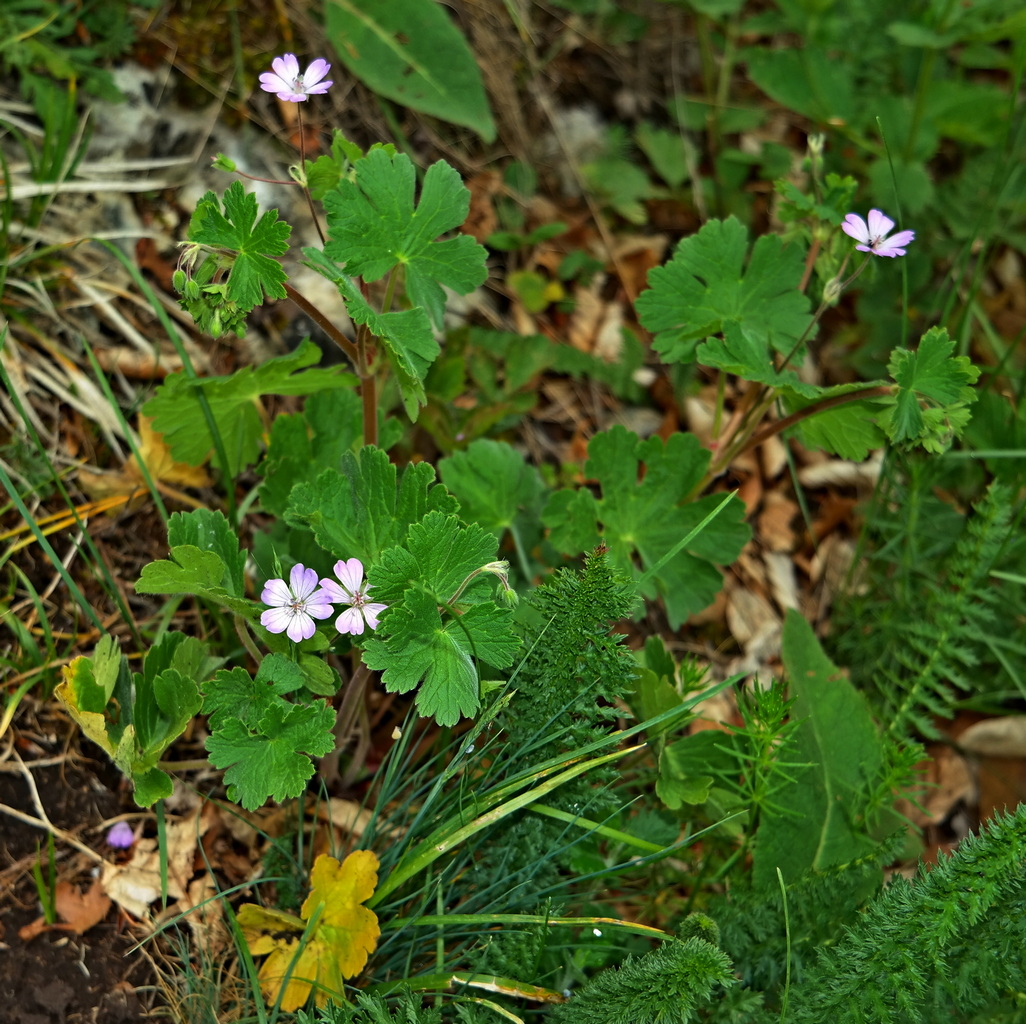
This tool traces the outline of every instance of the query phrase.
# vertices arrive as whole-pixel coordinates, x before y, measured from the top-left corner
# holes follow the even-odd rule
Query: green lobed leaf
[[[590,441],[586,475],[598,481],[602,497],[597,499],[588,491],[555,491],[544,509],[543,520],[550,529],[550,541],[567,555],[589,550],[599,538],[608,546],[614,563],[638,579],[721,502],[722,495],[711,495],[684,505],[679,504],[704,475],[711,455],[692,434],[673,434],[665,445],[657,436],[643,441],[620,425],[597,435]],[[723,578],[714,563],[728,564],[736,558],[749,536],[742,504],[733,501],[689,545],[670,560],[642,590],[648,598],[662,594],[671,623],[675,629],[690,615],[709,605],[720,588]]]
[[[480,708],[480,685],[475,659],[480,658],[498,668],[511,664],[520,640],[511,628],[512,612],[488,602],[473,605],[461,615],[443,624],[437,603],[430,594],[416,590],[408,593],[402,602],[389,608],[376,634],[365,642],[364,661],[368,667],[383,672],[382,681],[389,692],[407,692],[422,683],[415,702],[420,714],[432,717],[442,726],[452,726],[463,716],[472,717]]]
[[[275,685],[267,685],[266,681],[257,682],[243,667],[218,670],[211,680],[204,685],[203,713],[209,716],[209,726],[212,732],[219,732],[229,719],[236,718],[249,729],[256,729],[261,716],[273,705],[281,703]],[[264,662],[273,657],[285,657],[282,655],[269,655]]]
[[[293,705],[280,701],[271,704],[261,715],[254,729],[236,717],[226,717],[220,728],[207,739],[206,748],[215,767],[224,768],[228,798],[253,811],[269,798],[279,801],[300,795],[315,770],[309,756],[324,756],[334,747],[331,729],[335,719],[332,709],[324,703],[309,705]]]
[[[824,389],[802,381],[793,369],[776,369],[766,342],[765,332],[761,330],[753,333],[737,323],[727,322],[722,327],[723,338],[711,338],[696,348],[696,360],[703,365],[715,367],[748,380],[778,388],[786,388],[805,398],[811,399],[819,397]]]
[[[256,471],[264,478],[259,490],[262,508],[279,517],[284,514],[292,487],[299,481],[311,481],[325,468],[338,468],[344,452],[357,449],[363,445],[362,403],[358,394],[350,389],[334,389],[313,394],[306,400],[302,413],[276,416],[272,424],[266,456]],[[404,431],[395,417],[379,416],[379,447],[387,451]]]
[[[430,510],[421,521],[411,524],[403,546],[387,549],[368,572],[368,580],[373,586],[376,599],[389,603],[400,600],[409,589],[416,588],[430,595],[436,604],[448,603],[470,574],[496,558],[496,537],[476,524],[464,526],[455,515]],[[481,579],[494,582],[494,577],[486,574]]]
[[[928,450],[938,452],[945,450],[969,420],[969,406],[977,397],[971,385],[977,381],[980,372],[966,356],[953,356],[955,344],[944,327],[935,327],[926,332],[915,352],[899,348],[892,353],[888,368],[898,387],[892,408],[880,417],[880,423],[893,443],[905,445],[921,445]]]
[[[375,92],[408,107],[475,130],[487,144],[495,140],[495,130],[481,76],[472,51],[444,8],[432,0],[330,0],[325,9],[325,28],[337,54],[349,70]]]
[[[226,298],[246,312],[261,303],[265,295],[274,298],[286,298],[284,285],[287,276],[278,261],[271,257],[283,255],[287,249],[291,226],[277,219],[277,210],[266,211],[257,223],[257,203],[255,195],[246,192],[241,182],[235,181],[226,189],[223,200],[224,213],[215,192],[207,192],[198,203],[190,223],[189,236],[191,241],[236,252],[227,281]]]
[[[134,587],[138,593],[174,594],[192,594],[209,600],[237,613],[252,617],[257,606],[245,596],[243,573],[247,553],[239,550],[238,537],[221,512],[202,509],[187,513],[174,513],[169,520],[168,533],[171,546],[170,559],[153,561],[144,567]]]
[[[499,539],[517,523],[520,532],[528,532],[537,519],[545,486],[539,474],[512,445],[489,439],[479,439],[472,442],[467,449],[440,460],[438,464],[439,475],[446,486],[458,499],[464,521],[478,524]]]
[[[745,364],[754,363],[770,373],[772,352],[789,353],[810,324],[808,300],[798,289],[803,273],[803,255],[796,245],[787,246],[774,235],[759,237],[746,264],[748,241],[746,229],[732,216],[725,221],[711,220],[696,234],[682,240],[670,262],[649,272],[649,287],[639,298],[636,307],[643,326],[656,333],[653,346],[668,362],[692,362],[698,342],[724,331],[729,323],[736,326],[735,338],[759,349],[759,358],[746,357]]]
[[[439,235],[460,227],[468,215],[470,196],[457,171],[442,160],[430,166],[424,176],[419,205],[414,206],[416,174],[412,161],[404,154],[390,154],[378,148],[356,163],[354,180],[341,180],[336,190],[327,193],[324,200],[330,237],[323,254],[345,266],[347,275],[375,282],[399,265],[405,273],[406,292],[413,306],[424,308],[435,328],[442,328],[445,304],[444,286],[464,295],[483,283],[487,277],[486,250],[465,233],[437,241]]]
[[[284,520],[291,526],[302,526],[312,530],[318,544],[338,558],[358,557],[366,566],[374,565],[385,549],[402,543],[411,524],[420,521],[429,510],[456,512],[457,503],[441,484],[434,484],[434,469],[427,463],[408,464],[397,484],[397,471],[385,452],[373,446],[366,446],[358,453],[344,452],[340,469],[324,470],[314,481],[298,483],[292,490]]]
[[[782,785],[774,795],[774,803],[787,809],[787,813],[765,815],[757,832],[753,867],[755,882],[761,886],[777,886],[777,867],[789,883],[809,869],[824,870],[850,861],[874,848],[858,808],[883,765],[883,745],[864,698],[825,655],[810,625],[795,610],[789,610],[784,624],[782,654],[794,699],[792,717],[801,720],[786,754],[810,767],[795,769],[793,780]]]
[[[193,380],[184,373],[170,375],[143,408],[143,412],[154,419],[154,429],[162,434],[176,460],[197,466],[205,462],[214,446],[206,419],[195,394],[195,389],[201,388],[205,394],[227,454],[230,472],[236,474],[257,460],[265,427],[257,403],[262,395],[307,395],[323,390],[355,385],[357,379],[338,367],[303,369],[320,361],[321,353],[315,344],[307,340],[294,353],[268,360],[259,366],[245,366],[230,376]]]

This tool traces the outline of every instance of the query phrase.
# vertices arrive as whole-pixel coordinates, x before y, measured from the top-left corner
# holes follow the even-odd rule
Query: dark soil
[[[134,988],[154,984],[148,960],[137,953],[127,955],[140,937],[124,930],[113,905],[105,920],[81,936],[67,931],[48,931],[25,942],[18,931],[41,916],[32,870],[38,844],[46,861],[46,832],[32,828],[8,816],[0,814],[0,996],[0,1024],[131,1024],[154,1019],[144,1014],[144,1002]],[[69,762],[32,769],[30,754],[21,753],[34,779],[42,806],[53,823],[106,855],[103,831],[97,828],[105,820],[129,808],[119,802],[119,776],[114,767],[98,763],[77,765]],[[9,758],[0,770],[0,802],[34,817],[38,816],[26,779]],[[67,851],[57,842],[57,877],[88,886],[92,863],[82,854]],[[36,755],[49,761],[52,750]]]

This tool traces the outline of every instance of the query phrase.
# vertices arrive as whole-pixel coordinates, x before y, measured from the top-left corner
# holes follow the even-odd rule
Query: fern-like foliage
[[[525,643],[532,645],[518,673],[517,693],[503,722],[510,740],[528,746],[538,761],[591,743],[618,713],[614,707],[629,690],[638,671],[631,653],[622,643],[622,637],[610,633],[610,624],[631,614],[635,593],[633,583],[612,565],[607,554],[601,550],[587,557],[581,571],[561,569],[533,593],[530,600],[533,621]]]
[[[869,596],[849,603],[837,644],[838,653],[851,666],[854,677],[872,693],[888,736],[898,740],[917,734],[930,737],[938,733],[931,719],[937,716],[950,717],[957,699],[995,686],[980,679],[981,662],[1003,661],[1008,672],[1016,673],[1015,662],[1026,668],[1026,647],[1008,639],[1016,633],[1006,595],[990,576],[1010,538],[1011,498],[1007,489],[994,483],[957,530],[958,519],[923,490],[929,477],[912,475],[908,483],[894,492],[890,515],[894,533],[874,562],[882,569],[869,579]],[[958,540],[948,544],[953,526]]]
[[[735,984],[730,958],[709,941],[696,936],[682,940],[673,940],[640,957],[628,957],[620,967],[600,973],[568,1002],[557,1007],[550,1015],[558,1024],[684,1024],[695,1019],[699,1009],[709,1004],[716,993]]]
[[[966,839],[955,853],[911,882],[900,878],[874,900],[838,944],[822,948],[817,965],[791,993],[790,1024],[866,1024],[929,1024],[941,1020],[965,1019],[1006,993],[1022,992],[1026,986],[1026,920],[1023,884],[1026,867],[1026,805],[1020,805],[1015,813],[996,817],[979,835]]]

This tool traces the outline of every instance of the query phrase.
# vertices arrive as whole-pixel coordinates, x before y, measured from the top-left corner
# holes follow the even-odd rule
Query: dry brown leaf
[[[178,487],[200,488],[208,486],[212,482],[204,469],[175,461],[164,441],[163,436],[152,429],[152,421],[149,417],[139,416],[139,452],[151,478],[156,482]],[[126,461],[122,471],[102,473],[83,468],[78,471],[78,482],[91,498],[98,499],[118,494],[131,494],[147,485],[134,455]]]
[[[148,916],[150,904],[161,898],[160,853],[156,839],[141,839],[135,844],[131,861],[125,864],[105,864],[101,877],[103,889],[112,899],[135,917],[143,919]],[[185,896],[194,872],[193,867],[198,840],[208,826],[208,818],[194,815],[182,821],[170,822],[166,829],[168,886],[167,891],[169,899],[181,899]]]
[[[961,748],[979,756],[1003,758],[1026,758],[1026,715],[1012,715],[1006,717],[983,720],[972,725],[959,735],[958,743]]]
[[[63,923],[48,925],[42,916],[19,930],[19,937],[24,941],[28,941],[45,931],[53,930],[68,931],[81,935],[104,919],[112,902],[104,892],[99,880],[95,880],[85,892],[68,881],[62,880],[57,883],[54,890],[55,909]]]
[[[796,537],[791,525],[800,511],[798,504],[775,490],[766,493],[761,510],[757,516],[755,524],[758,535],[762,543],[770,552],[788,552],[794,550],[796,543]]]

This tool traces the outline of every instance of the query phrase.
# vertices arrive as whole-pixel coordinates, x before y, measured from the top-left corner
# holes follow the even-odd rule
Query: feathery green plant
[[[1020,545],[1013,545],[1017,517],[1009,488],[994,482],[964,520],[930,493],[934,473],[927,467],[911,462],[903,479],[893,476],[885,485],[868,528],[881,538],[880,550],[871,558],[867,594],[852,596],[842,611],[835,646],[840,656],[851,666],[855,680],[867,688],[891,738],[937,735],[933,717],[951,717],[957,701],[971,695],[1013,693],[1026,677],[1026,644],[1016,640],[1021,601],[1017,599],[1018,583],[994,577],[998,567],[1022,571]],[[1007,555],[1015,555],[1020,562],[1009,566]]]

